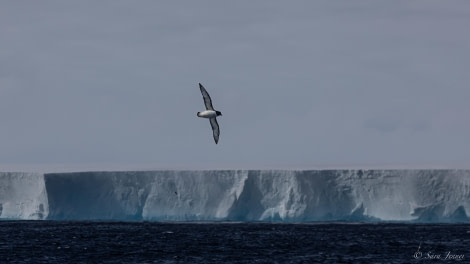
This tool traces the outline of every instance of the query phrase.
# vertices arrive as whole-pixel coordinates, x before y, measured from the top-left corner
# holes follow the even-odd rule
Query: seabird
[[[222,112],[214,110],[213,106],[212,105],[212,101],[208,93],[201,83],[199,83],[200,90],[202,94],[206,110],[201,112],[197,112],[197,116],[200,117],[205,118],[209,118],[210,123],[212,128],[213,134],[214,139],[216,144],[218,143],[220,131],[217,121],[216,117],[218,116],[222,116]]]

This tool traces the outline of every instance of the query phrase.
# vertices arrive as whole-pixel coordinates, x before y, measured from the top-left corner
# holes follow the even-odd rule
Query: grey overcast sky
[[[378,1],[374,0],[342,1],[91,1],[12,1],[0,0],[0,164],[129,164],[173,168],[278,168],[313,167],[326,165],[395,164],[470,164],[470,1]],[[195,117],[204,108],[198,82],[205,86],[213,100],[214,107],[224,113],[219,119],[221,134],[219,144],[214,144],[209,121]]]

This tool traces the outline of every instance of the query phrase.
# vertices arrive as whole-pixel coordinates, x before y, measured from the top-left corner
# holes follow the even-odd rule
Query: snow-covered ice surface
[[[297,222],[322,221],[406,221],[429,222],[469,222],[470,202],[470,170],[358,170],[181,170],[85,172],[23,173],[0,172],[0,219],[117,220],[194,221],[274,221]]]

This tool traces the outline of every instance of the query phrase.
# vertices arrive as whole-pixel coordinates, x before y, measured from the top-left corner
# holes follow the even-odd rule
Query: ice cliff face
[[[34,173],[4,173],[0,172],[0,219],[29,219],[33,220],[44,219],[48,214],[48,203],[46,190],[43,175]]]
[[[236,171],[156,171],[152,172],[97,172],[58,174],[46,174],[45,177],[50,207],[48,219],[105,219],[138,220],[142,219],[155,220],[214,220],[226,218],[229,210],[243,188],[247,173]]]
[[[470,222],[467,213],[470,209],[470,171],[466,170],[330,170],[308,171],[228,170],[224,171],[159,171],[137,172],[89,172],[38,174],[16,173],[0,173],[0,219],[10,219],[131,220],[168,220],[172,221],[197,220],[275,221],[299,222],[310,221],[379,221]]]

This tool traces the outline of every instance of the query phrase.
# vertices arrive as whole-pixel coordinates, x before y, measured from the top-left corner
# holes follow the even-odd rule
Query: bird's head
[[[216,115],[218,116],[222,116],[222,113],[220,111],[216,111]]]

